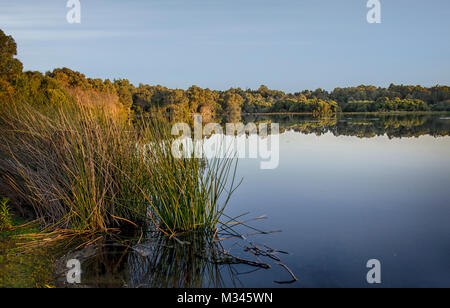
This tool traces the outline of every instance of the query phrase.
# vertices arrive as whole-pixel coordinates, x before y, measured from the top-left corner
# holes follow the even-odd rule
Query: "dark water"
[[[441,115],[383,116],[364,116],[348,115],[343,117],[320,120],[305,116],[247,117],[243,121],[269,121],[281,123],[279,167],[273,170],[260,170],[258,159],[240,159],[238,173],[245,180],[234,195],[227,211],[227,215],[234,216],[249,212],[245,218],[253,218],[266,214],[269,218],[248,223],[252,226],[265,231],[283,230],[279,233],[249,236],[247,241],[232,239],[223,242],[224,247],[242,258],[257,260],[254,256],[245,251],[250,242],[289,252],[277,254],[299,279],[290,284],[280,284],[273,282],[291,280],[290,274],[272,259],[260,256],[261,260],[271,265],[271,269],[257,268],[247,265],[221,265],[209,262],[207,256],[215,251],[214,244],[206,243],[204,239],[189,239],[194,245],[179,245],[174,241],[158,240],[143,243],[131,250],[125,250],[121,247],[105,248],[103,252],[83,263],[85,270],[84,283],[94,286],[170,287],[372,287],[366,282],[367,260],[378,259],[381,263],[381,287],[450,287],[450,116]],[[249,233],[253,230],[240,230]]]

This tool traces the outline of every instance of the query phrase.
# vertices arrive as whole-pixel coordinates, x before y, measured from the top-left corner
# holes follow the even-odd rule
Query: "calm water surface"
[[[248,212],[247,219],[266,214],[269,218],[248,223],[253,227],[267,231],[283,230],[279,233],[251,236],[250,240],[258,244],[289,252],[289,255],[279,254],[283,261],[299,279],[296,283],[279,285],[273,281],[291,280],[287,271],[270,260],[271,269],[256,269],[247,265],[214,265],[203,260],[204,244],[192,249],[168,245],[147,244],[147,253],[127,252],[117,254],[115,261],[120,263],[112,277],[105,262],[95,260],[85,266],[91,275],[85,278],[92,285],[112,284],[147,287],[157,286],[296,287],[371,287],[366,281],[368,259],[377,259],[381,261],[382,287],[450,287],[450,117],[441,115],[413,116],[361,116],[348,115],[335,119],[318,120],[307,116],[249,117],[243,121],[273,121],[281,124],[279,168],[272,170],[259,170],[259,160],[245,159],[239,161],[238,176],[245,179],[230,202],[227,214],[235,216]],[[228,240],[223,244],[236,254],[251,259],[244,251],[245,243]]]

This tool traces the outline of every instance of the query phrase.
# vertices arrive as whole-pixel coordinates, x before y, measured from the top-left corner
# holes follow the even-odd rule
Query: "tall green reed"
[[[8,199],[3,197],[0,201],[0,231],[3,231],[11,229],[13,224],[12,217],[12,215],[10,211],[11,210],[8,204]]]
[[[18,201],[16,207],[30,207],[37,217],[42,219],[49,229],[63,228],[78,231],[106,231],[111,228],[129,226],[145,228],[149,226],[168,234],[202,229],[214,230],[233,190],[236,166],[231,158],[208,160],[174,158],[170,150],[170,145],[173,138],[169,133],[168,124],[161,120],[155,119],[133,123],[127,118],[127,112],[114,104],[83,104],[75,102],[64,105],[36,105],[24,103],[7,103],[0,105],[0,169],[2,176],[2,193]],[[151,145],[144,155],[138,150],[144,145]],[[231,176],[231,186],[227,188],[228,181]]]
[[[166,229],[173,233],[194,230],[214,231],[225,208],[228,203],[233,192],[240,185],[235,183],[237,165],[237,161],[232,154],[223,158],[200,159],[196,158],[176,158],[171,152],[171,141],[175,138],[170,133],[170,127],[163,125],[156,119],[151,119],[142,123],[141,131],[148,133],[152,136],[158,136],[158,141],[142,149],[142,154],[145,158],[147,171],[151,176],[150,186],[152,191],[150,206],[161,222],[161,228]]]

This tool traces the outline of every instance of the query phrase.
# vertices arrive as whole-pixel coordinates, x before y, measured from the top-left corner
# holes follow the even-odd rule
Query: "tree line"
[[[236,88],[223,91],[204,89],[194,85],[187,89],[172,89],[159,85],[150,85],[140,84],[136,87],[126,79],[106,80],[88,78],[81,73],[65,68],[59,68],[45,74],[31,71],[23,72],[23,64],[16,58],[17,48],[14,39],[0,30],[0,100],[24,100],[35,103],[62,104],[67,101],[76,99],[103,100],[120,103],[132,112],[141,113],[159,112],[185,116],[195,113],[214,115],[222,114],[237,115],[244,113],[310,113],[316,115],[329,115],[340,111],[347,112],[431,111],[450,111],[450,86],[436,86],[428,88],[420,86],[391,85],[387,88],[361,85],[357,87],[337,88],[330,92],[319,88],[313,91],[307,90],[290,94],[279,90],[273,90],[263,85],[256,90]]]

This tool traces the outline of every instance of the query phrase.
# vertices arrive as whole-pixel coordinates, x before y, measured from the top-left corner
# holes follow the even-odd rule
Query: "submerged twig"
[[[216,263],[221,263],[226,264],[224,263],[233,264],[244,264],[256,267],[259,267],[267,269],[271,268],[271,266],[270,265],[266,263],[253,261],[244,259],[234,256],[227,252],[223,251],[222,253],[228,257],[229,258],[231,259],[227,260],[222,260],[219,262]]]
[[[292,278],[292,280],[288,281],[274,281],[275,283],[282,284],[289,284],[297,281],[298,280],[291,270],[285,264],[278,262],[274,263],[281,266],[290,274]]]
[[[262,231],[254,233],[249,233],[241,235],[239,234],[229,234],[230,236],[222,238],[220,238],[218,239],[222,241],[236,238],[240,238],[245,240],[245,237],[257,235],[264,235],[274,233],[278,233],[283,231],[279,230],[274,230],[272,231]]]

